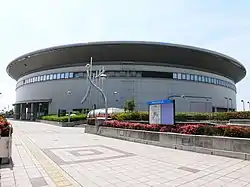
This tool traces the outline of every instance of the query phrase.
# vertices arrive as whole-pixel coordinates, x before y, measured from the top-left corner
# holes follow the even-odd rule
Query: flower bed
[[[227,121],[230,119],[250,119],[250,112],[248,111],[244,111],[246,112],[224,112],[204,113],[187,112],[183,113],[176,113],[175,118],[176,121],[187,121],[191,120],[197,121],[206,120],[223,121]],[[125,112],[123,113],[118,113],[113,115],[112,118],[112,119],[122,121],[134,120],[135,121],[148,121],[149,117],[148,112]]]
[[[133,123],[127,122],[123,122],[116,120],[113,120],[109,121],[105,121],[103,125],[107,127],[120,128],[139,130],[153,131],[164,132],[170,132],[186,134],[200,135],[219,136],[239,137],[244,138],[250,138],[250,128],[248,127],[235,126],[223,125],[214,126],[210,125],[198,124],[200,123],[194,124],[182,124],[170,125],[164,126],[166,125],[148,124]]]
[[[4,117],[0,115],[0,133],[1,137],[8,137],[9,135],[9,131],[11,131],[11,135],[13,133],[13,129],[10,124]]]

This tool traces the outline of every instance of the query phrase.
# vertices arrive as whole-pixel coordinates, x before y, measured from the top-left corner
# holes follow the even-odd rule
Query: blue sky
[[[46,47],[70,43],[113,40],[137,40],[154,41],[192,45],[217,51],[228,55],[242,62],[249,71],[250,64],[250,54],[249,50],[250,38],[250,1],[246,0],[237,1],[229,0],[177,0],[173,1],[167,0],[80,0],[45,0],[41,1],[23,0],[1,1],[0,12],[0,39],[1,43],[0,48],[0,70],[1,86],[0,90],[3,94],[0,99],[0,109],[15,101],[15,81],[8,77],[6,71],[6,67],[9,62],[18,56],[31,51]],[[250,81],[248,76],[237,85],[238,93],[238,109],[242,108],[240,101],[242,99],[250,102],[249,87]]]

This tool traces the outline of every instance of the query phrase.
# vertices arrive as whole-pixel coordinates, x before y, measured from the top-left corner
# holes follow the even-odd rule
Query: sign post
[[[151,101],[147,103],[149,106],[149,123],[152,124],[172,125],[176,124],[175,123],[175,101],[173,100],[159,100],[157,101]]]

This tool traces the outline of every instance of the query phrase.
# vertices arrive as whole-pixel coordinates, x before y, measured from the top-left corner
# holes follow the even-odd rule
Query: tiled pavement
[[[105,187],[142,186],[146,187],[153,186],[157,187],[180,186],[196,187],[197,186],[209,186],[213,187],[220,186],[250,186],[250,162],[241,160],[209,155],[164,148],[119,140],[89,134],[85,134],[83,128],[65,128],[34,122],[27,122],[11,121],[14,126],[13,145],[13,165],[7,165],[1,168],[1,187],[13,187],[18,186],[22,187],[63,186]]]

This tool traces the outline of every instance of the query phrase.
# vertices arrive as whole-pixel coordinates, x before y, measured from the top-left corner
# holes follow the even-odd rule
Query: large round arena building
[[[236,60],[228,56],[208,50],[194,47],[166,43],[146,42],[115,42],[100,42],[59,46],[40,50],[29,53],[19,57],[12,61],[7,67],[7,74],[17,81],[16,90],[15,114],[17,119],[34,119],[39,115],[52,114],[56,114],[59,109],[68,110],[82,110],[87,111],[95,106],[102,109],[104,106],[103,100],[98,91],[92,88],[89,96],[85,102],[80,103],[86,92],[89,84],[86,79],[86,70],[85,65],[89,62],[92,56],[93,62],[93,74],[98,70],[104,67],[107,78],[101,85],[108,99],[108,107],[115,107],[119,108],[123,107],[126,100],[135,100],[136,104],[136,110],[143,111],[148,110],[147,101],[167,99],[176,99],[176,112],[204,112],[236,110],[236,94],[237,92],[235,84],[244,78],[246,74],[246,70],[242,64]],[[99,80],[96,80],[96,84],[100,84]]]

